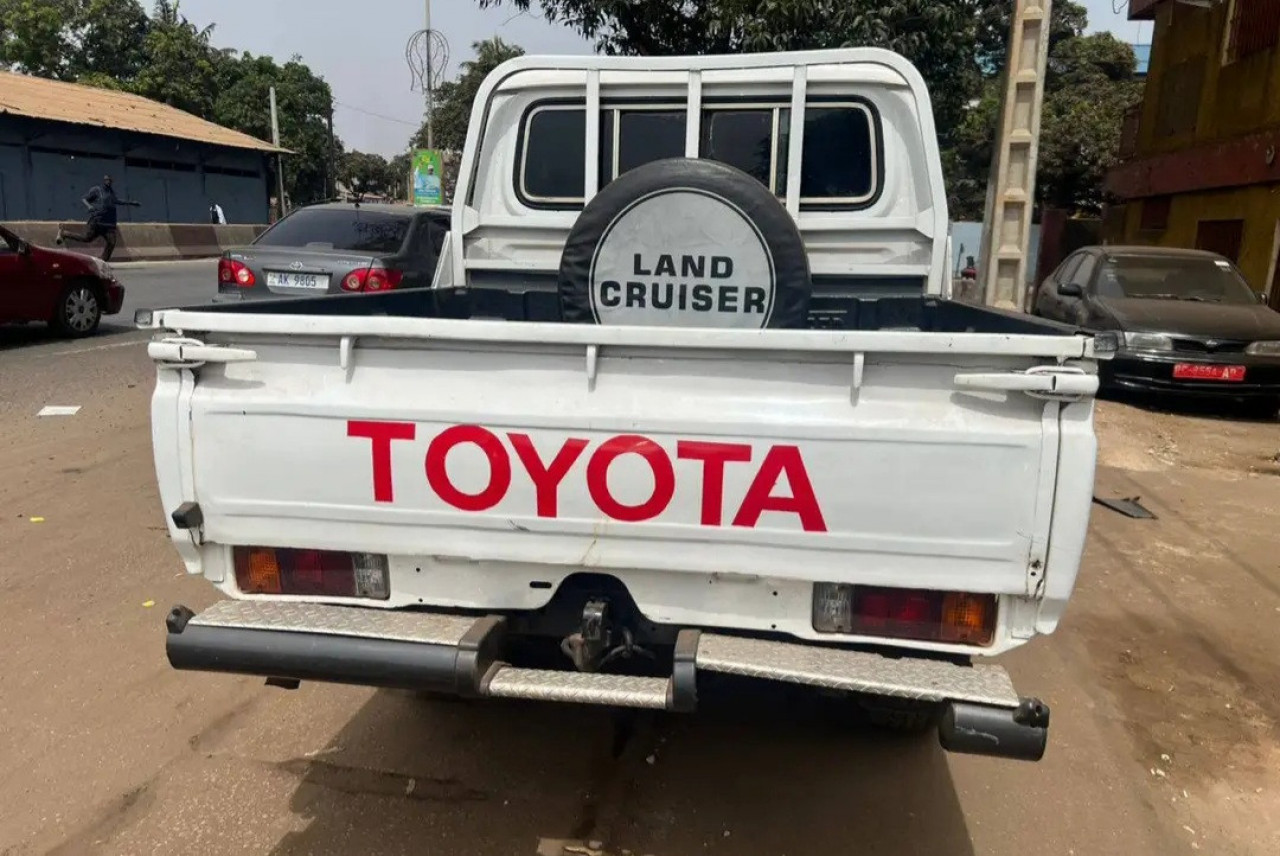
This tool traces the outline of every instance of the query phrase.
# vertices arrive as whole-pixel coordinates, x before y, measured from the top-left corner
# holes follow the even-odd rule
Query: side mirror
[[[1062,282],[1057,285],[1058,294],[1065,297],[1081,297],[1084,291],[1078,283],[1068,282]]]
[[[19,240],[17,247],[17,252],[23,256],[30,256],[32,249],[31,244],[25,240]]]

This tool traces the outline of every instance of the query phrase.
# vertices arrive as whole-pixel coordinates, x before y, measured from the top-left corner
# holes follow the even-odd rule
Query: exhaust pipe
[[[952,702],[946,706],[939,727],[939,740],[945,750],[957,753],[984,755],[1026,761],[1039,761],[1043,757],[1047,744],[1047,732],[1049,721],[1049,708],[1037,698],[1022,699],[1017,708],[1004,708],[960,702]]]

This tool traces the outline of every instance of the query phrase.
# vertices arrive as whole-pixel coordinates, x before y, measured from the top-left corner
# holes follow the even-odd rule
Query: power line
[[[375,118],[411,127],[417,128],[421,126],[421,122],[417,122],[409,121],[366,110],[362,108],[347,104],[339,101],[334,101],[335,106]]]

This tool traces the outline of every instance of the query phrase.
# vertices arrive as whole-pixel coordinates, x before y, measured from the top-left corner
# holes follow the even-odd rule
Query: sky
[[[407,39],[424,25],[427,0],[181,0],[181,12],[197,26],[216,25],[212,42],[219,47],[232,47],[284,61],[296,53],[332,87],[336,101],[335,128],[348,150],[370,151],[389,156],[402,152],[423,118],[423,97],[410,89],[411,75],[404,56]],[[432,0],[432,26],[448,40],[450,58],[444,79],[452,79],[460,62],[472,57],[471,44],[495,35],[525,48],[528,53],[561,54],[591,53],[591,45],[572,31],[547,22],[535,14],[517,14],[510,8],[481,10],[475,0]],[[1124,41],[1149,41],[1151,23],[1136,24],[1125,19],[1123,0],[1083,0],[1089,11],[1090,31],[1111,30]]]

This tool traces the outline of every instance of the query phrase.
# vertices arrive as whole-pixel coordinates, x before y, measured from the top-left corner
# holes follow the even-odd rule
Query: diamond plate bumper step
[[[258,675],[287,684],[301,679],[395,688],[443,690],[460,694],[691,712],[697,705],[697,672],[714,672],[939,705],[942,712],[939,733],[943,746],[952,751],[1034,760],[1041,758],[1047,741],[1048,708],[1036,699],[1019,699],[1006,672],[998,666],[964,666],[942,661],[683,630],[677,635],[672,676],[661,678],[518,668],[503,661],[506,621],[500,616],[475,617],[295,602],[221,601],[198,615],[181,605],[169,612],[166,652],[173,668]]]

